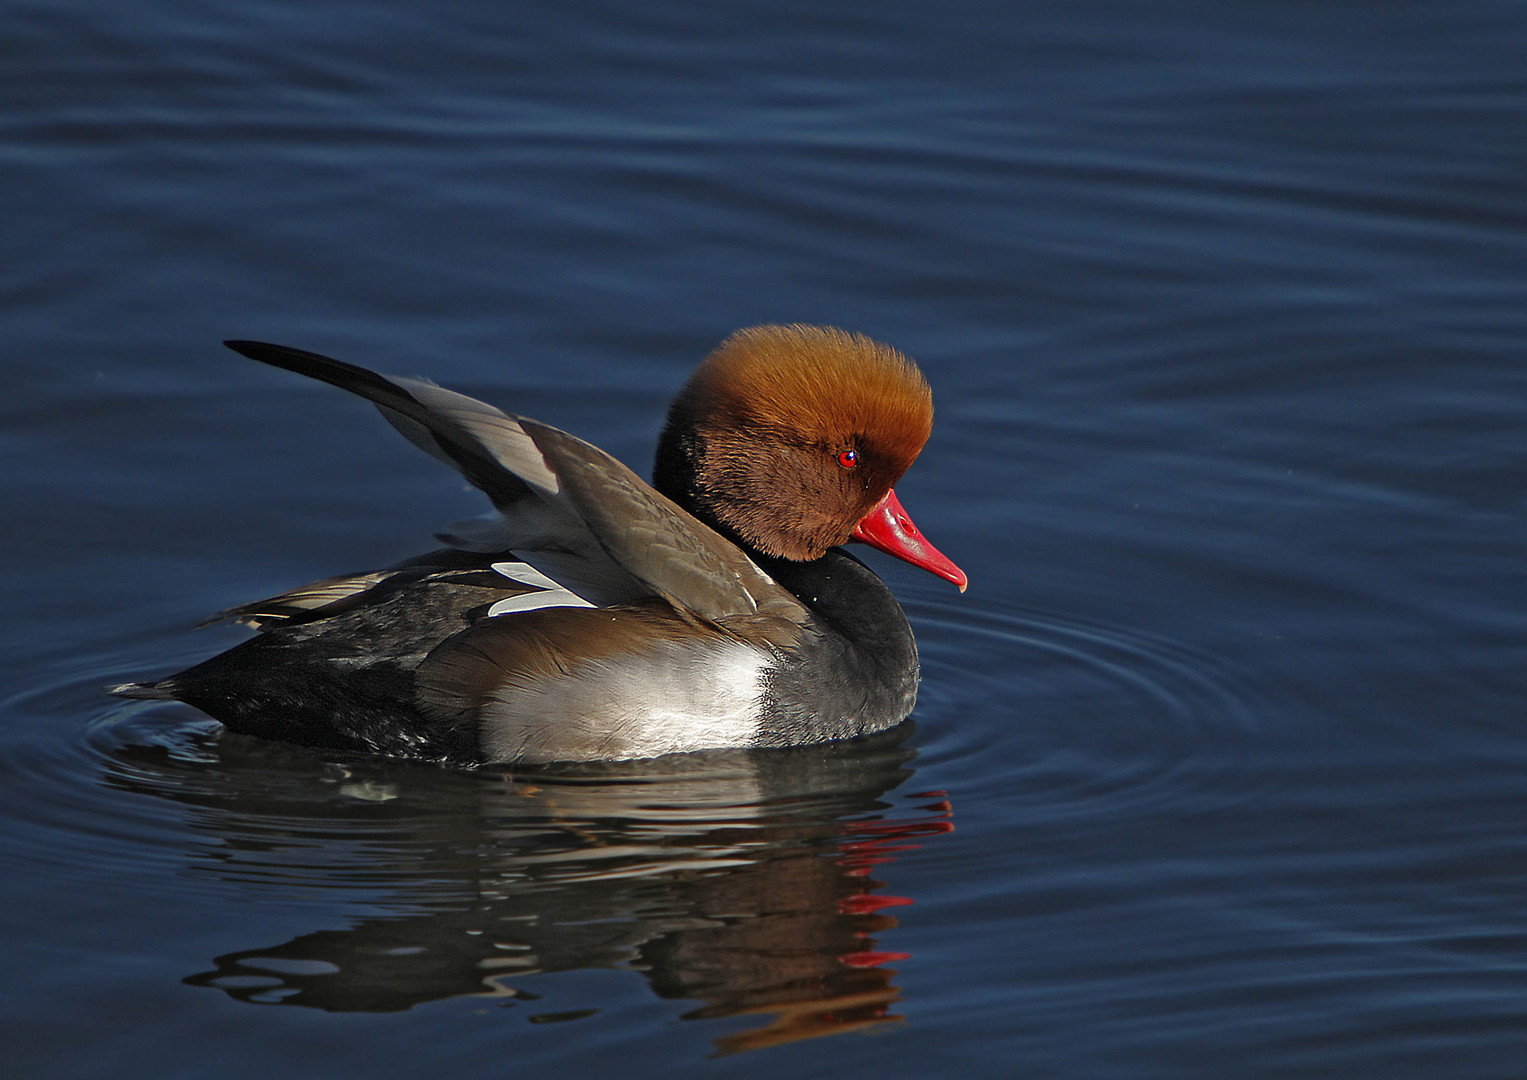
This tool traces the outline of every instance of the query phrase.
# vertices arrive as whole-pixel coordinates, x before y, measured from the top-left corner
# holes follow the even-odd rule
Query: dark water
[[[0,37],[4,557],[0,758],[1,1073],[14,1076],[579,1076],[1517,1077],[1527,1073],[1527,536],[1527,7],[1519,3],[507,4],[8,1]],[[918,627],[926,671],[915,727],[884,743],[521,778],[382,763],[341,765],[275,747],[224,741],[192,710],[105,699],[101,684],[168,671],[240,639],[237,629],[189,630],[206,613],[310,579],[412,555],[479,501],[356,402],[221,351],[223,337],[263,337],[438,380],[588,436],[643,470],[667,399],[699,356],[734,327],[769,321],[832,322],[892,341],[922,361],[940,409],[933,442],[898,490],[926,533],[971,574],[969,593],[880,559]]]

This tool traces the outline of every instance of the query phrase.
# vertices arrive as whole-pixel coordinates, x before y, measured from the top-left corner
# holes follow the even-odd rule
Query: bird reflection
[[[880,943],[910,899],[887,894],[878,875],[899,856],[952,827],[950,804],[941,791],[891,795],[912,776],[906,725],[880,736],[844,744],[770,751],[724,751],[637,762],[507,773],[453,770],[389,761],[323,763],[294,749],[227,736],[188,748],[122,748],[110,762],[105,783],[188,805],[193,828],[207,840],[195,865],[226,880],[291,891],[364,886],[387,897],[351,926],[227,953],[184,981],[249,1003],[303,1006],[333,1012],[386,1012],[462,995],[484,996],[537,1010],[528,1019],[544,1023],[598,1015],[598,1008],[539,1012],[532,976],[590,967],[638,971],[660,997],[696,1001],[686,1019],[758,1016],[762,1024],[716,1038],[717,1050],[729,1053],[897,1022],[893,963],[907,958]]]

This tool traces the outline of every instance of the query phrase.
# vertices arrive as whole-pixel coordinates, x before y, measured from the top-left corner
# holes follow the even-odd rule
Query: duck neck
[[[832,549],[819,559],[804,563],[753,556],[763,570],[810,609],[818,631],[800,651],[795,662],[778,671],[774,687],[778,707],[767,726],[787,745],[795,728],[820,730],[823,717],[837,715],[843,719],[827,737],[844,738],[884,730],[906,718],[915,703],[919,669],[916,644],[906,616],[888,588],[869,568],[841,549]]]
[[[756,560],[761,557],[736,531],[718,518],[696,493],[702,489],[697,464],[701,454],[700,439],[690,422],[676,408],[670,414],[657,446],[653,472],[652,487],[709,527],[740,547]]]
[[[654,488],[690,512],[695,513],[693,501],[689,494],[696,489],[697,471],[694,464],[699,451],[697,435],[671,411],[657,445],[652,482]]]

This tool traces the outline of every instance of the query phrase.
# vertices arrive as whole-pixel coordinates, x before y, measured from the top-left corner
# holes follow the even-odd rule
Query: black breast
[[[769,677],[759,746],[783,746],[851,737],[887,729],[909,716],[915,702],[919,668],[915,641],[907,618],[893,595],[873,571],[841,549],[831,549],[823,558],[807,563],[759,559],[761,567],[809,608],[814,621],[801,646]]]

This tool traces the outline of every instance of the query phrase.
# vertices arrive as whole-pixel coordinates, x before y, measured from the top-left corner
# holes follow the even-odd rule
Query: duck
[[[838,328],[796,324],[737,330],[705,357],[673,400],[659,441],[650,485],[612,456],[571,434],[418,378],[391,376],[305,350],[242,339],[224,343],[245,357],[331,384],[369,400],[405,438],[454,469],[488,497],[494,513],[436,535],[445,547],[383,569],[331,577],[210,616],[253,628],[256,636],[169,677],[108,688],[122,698],[183,701],[235,733],[341,753],[412,758],[474,766],[619,761],[720,749],[789,747],[850,739],[891,729],[911,715],[919,682],[918,651],[908,618],[885,583],[843,545],[859,541],[966,589],[967,575],[923,537],[893,491],[932,433],[932,391],[915,362],[891,346]]]

